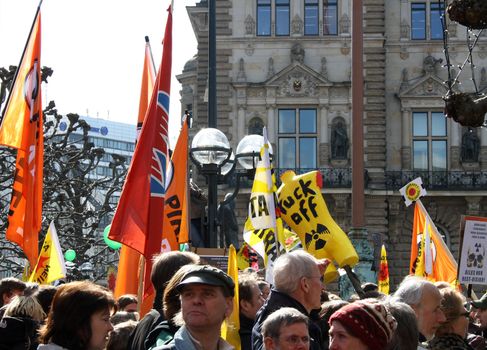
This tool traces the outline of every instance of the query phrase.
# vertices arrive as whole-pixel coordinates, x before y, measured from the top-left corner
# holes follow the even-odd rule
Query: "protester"
[[[129,337],[131,333],[135,328],[138,322],[131,320],[127,320],[129,321],[122,322],[118,324],[114,325],[114,329],[110,333],[106,348],[106,350],[126,350]]]
[[[45,317],[42,307],[33,296],[15,296],[7,306],[5,313],[0,322],[0,350],[33,350],[37,349],[38,343],[38,330]]]
[[[392,304],[398,301],[403,302],[411,306],[415,313],[420,334],[418,341],[419,348],[427,348],[424,342],[433,339],[436,331],[442,322],[446,320],[445,316],[441,308],[441,295],[437,287],[431,282],[419,277],[411,276],[407,276],[401,283],[398,288],[389,301]]]
[[[401,302],[395,302],[393,303],[386,303],[385,306],[396,320],[397,326],[392,338],[387,347],[387,350],[417,350],[419,333],[416,319],[416,315],[413,309],[408,304]]]
[[[47,319],[47,323],[41,329],[39,350],[60,350],[60,348],[71,350],[103,350],[107,343],[109,332],[113,330],[113,326],[110,322],[110,315],[115,306],[115,302],[112,295],[108,290],[89,281],[75,281],[60,286],[57,291],[52,302],[51,311]]]
[[[239,332],[242,350],[252,350],[252,344],[251,337],[252,335],[252,330],[258,310],[261,308],[265,301],[258,284],[258,279],[255,273],[241,273],[238,278],[239,286],[239,315],[240,327]]]
[[[310,339],[308,331],[308,318],[303,314],[294,308],[284,307],[274,312],[263,322],[262,329],[262,334],[264,345],[266,350],[308,350],[310,345]]]
[[[2,317],[5,311],[7,305],[12,299],[14,297],[18,295],[22,295],[27,285],[22,281],[16,278],[12,277],[7,277],[0,280],[0,318]]]
[[[224,272],[214,267],[207,265],[196,266],[187,273],[178,285],[178,290],[180,294],[181,306],[181,315],[182,319],[181,328],[177,331],[173,340],[168,344],[154,349],[161,350],[166,349],[189,350],[203,349],[208,350],[228,350],[234,348],[220,337],[221,326],[226,317],[231,314],[233,306],[233,298],[235,291],[235,285],[232,279]]]
[[[49,314],[50,309],[53,298],[57,290],[58,289],[54,286],[50,285],[41,285],[38,290],[34,295],[39,303],[42,307],[46,316]]]
[[[385,350],[388,344],[391,340],[397,325],[396,321],[383,304],[378,301],[369,299],[367,300],[357,301],[341,308],[332,315],[329,320],[330,328],[329,334],[330,338],[329,350]]]
[[[476,350],[483,350],[487,349],[487,292],[479,300],[475,300],[470,302],[471,310],[470,314],[473,321],[470,324],[469,331],[471,334],[467,335],[467,340],[472,347]],[[481,336],[477,338],[475,335]]]
[[[129,294],[125,294],[121,296],[116,300],[117,311],[136,312],[137,312],[138,302],[137,296],[135,295]]]
[[[256,321],[252,331],[252,350],[263,350],[262,324],[271,313],[283,307],[291,307],[299,311],[309,318],[312,310],[320,309],[321,305],[320,300],[321,296],[321,292],[324,287],[323,282],[323,273],[329,263],[326,259],[322,260],[318,260],[308,253],[302,250],[297,250],[282,255],[275,261],[273,273],[275,288],[271,290],[269,298],[257,314]],[[323,341],[321,331],[317,323],[310,319],[309,326],[309,334],[311,338],[310,349],[315,350],[319,350],[323,349]]]
[[[129,339],[127,349],[134,350],[147,350],[144,345],[147,337],[152,330],[165,319],[162,308],[162,302],[166,285],[176,272],[183,266],[189,264],[199,264],[199,256],[190,252],[183,252],[173,251],[159,254],[153,258],[153,264],[151,274],[151,281],[156,293],[152,310],[149,311],[138,324]]]
[[[342,307],[348,305],[349,302],[340,299],[336,300],[330,300],[322,303],[321,310],[319,314],[319,324],[323,337],[323,345],[324,349],[328,349],[329,343],[329,336],[328,338],[329,330],[329,320],[332,314],[338,310]]]
[[[131,320],[136,322],[136,325],[139,319],[139,314],[136,312],[118,311],[110,317],[110,321],[112,324],[114,326],[121,323]]]
[[[268,282],[263,279],[259,279],[258,282],[259,289],[261,290],[262,296],[264,300],[264,301],[268,299],[271,290],[270,285]]]
[[[465,340],[469,322],[469,312],[465,307],[465,297],[459,292],[449,287],[440,289],[441,297],[441,308],[447,320],[441,324],[437,330],[434,339],[428,342],[429,349],[434,350],[454,349],[457,350],[470,350],[472,349]]]
[[[159,346],[168,344],[173,340],[175,333],[179,330],[181,321],[180,322],[181,300],[180,302],[179,284],[185,275],[189,272],[193,270],[195,265],[191,264],[181,267],[170,280],[167,285],[164,293],[163,306],[164,320],[157,325],[148,335],[145,341],[144,345],[146,349],[151,349]]]

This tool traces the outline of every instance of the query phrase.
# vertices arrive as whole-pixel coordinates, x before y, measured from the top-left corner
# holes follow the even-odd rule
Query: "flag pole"
[[[23,59],[29,43],[38,15],[40,11],[41,5],[43,0],[40,0],[31,27],[22,53],[20,61],[17,67],[16,71],[12,80],[12,84],[16,81]],[[11,88],[8,95],[4,108],[0,116],[0,127],[2,125],[7,106],[8,106],[12,93],[13,88]]]

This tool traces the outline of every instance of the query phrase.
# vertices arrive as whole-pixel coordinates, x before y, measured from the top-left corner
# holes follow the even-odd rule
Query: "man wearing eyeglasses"
[[[308,318],[296,309],[286,307],[273,312],[264,322],[262,326],[262,334],[266,350],[308,350],[310,345],[310,339],[308,331]]]
[[[321,305],[321,293],[324,288],[323,281],[323,274],[330,261],[326,259],[319,260],[303,250],[298,250],[282,255],[276,260],[273,271],[274,286],[268,299],[264,305],[259,311],[252,332],[252,350],[262,350],[264,345],[262,334],[262,327],[265,320],[275,311],[285,307],[289,307],[297,310],[309,318],[312,311],[320,309]],[[310,320],[308,326],[311,350],[324,350],[323,339],[320,328],[316,322]]]

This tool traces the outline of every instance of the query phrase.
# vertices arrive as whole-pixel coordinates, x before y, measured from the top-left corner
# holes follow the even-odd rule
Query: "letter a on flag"
[[[166,187],[166,171],[167,165],[169,102],[172,58],[172,10],[169,6],[163,46],[163,56],[150,103],[128,173],[125,181],[120,199],[112,223],[109,238],[131,247],[143,254],[146,259],[144,279],[144,294],[148,294],[152,288],[149,277],[152,265],[152,256],[161,252],[163,216]]]
[[[58,238],[57,232],[53,222],[51,222],[39,255],[37,263],[29,279],[29,282],[36,282],[40,284],[48,284],[54,281],[66,277],[66,271],[64,259]]]
[[[29,261],[31,267],[35,265],[38,255],[38,237],[41,226],[43,175],[43,120],[41,100],[41,20],[40,7],[38,7],[34,22],[19,66],[15,75],[13,83],[0,124],[0,143],[17,149],[15,175],[8,217],[7,239],[19,245]]]

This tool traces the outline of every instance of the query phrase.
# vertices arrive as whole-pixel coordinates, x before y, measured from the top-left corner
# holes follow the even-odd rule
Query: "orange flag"
[[[423,276],[433,281],[445,281],[454,285],[456,281],[458,265],[442,238],[426,210],[420,200],[417,200],[415,206],[412,237],[410,267],[410,274],[414,275],[417,269],[423,270]],[[426,265],[428,255],[432,265],[431,269],[426,266],[419,266],[422,262]],[[418,245],[423,246],[425,250],[424,254],[418,253]],[[428,244],[422,242],[428,240],[428,235],[432,241]],[[422,239],[423,235],[425,235],[425,239]],[[423,260],[421,256],[425,257]]]
[[[33,25],[17,71],[13,83],[0,124],[0,143],[17,149],[16,168],[11,200],[8,217],[7,239],[17,244],[21,247],[29,261],[31,268],[36,265],[38,254],[38,237],[41,226],[43,178],[43,120],[41,100],[41,21],[40,7],[38,7]]]
[[[187,174],[188,160],[188,127],[189,119],[185,117],[182,128],[171,159],[171,164],[172,174],[167,175],[169,182],[166,194],[163,227],[163,246],[162,250],[178,250],[179,248],[178,243],[185,243],[189,241],[188,229],[189,229],[187,199],[188,189],[188,178]]]
[[[120,256],[115,285],[114,296],[117,298],[125,294],[137,294],[139,281],[139,261],[141,254],[135,250],[126,245],[122,245],[120,252]],[[151,98],[155,80],[155,70],[148,36],[144,37],[146,42],[142,79],[141,84],[141,90],[139,104],[139,111],[137,125],[137,140],[138,140],[148,106]]]

